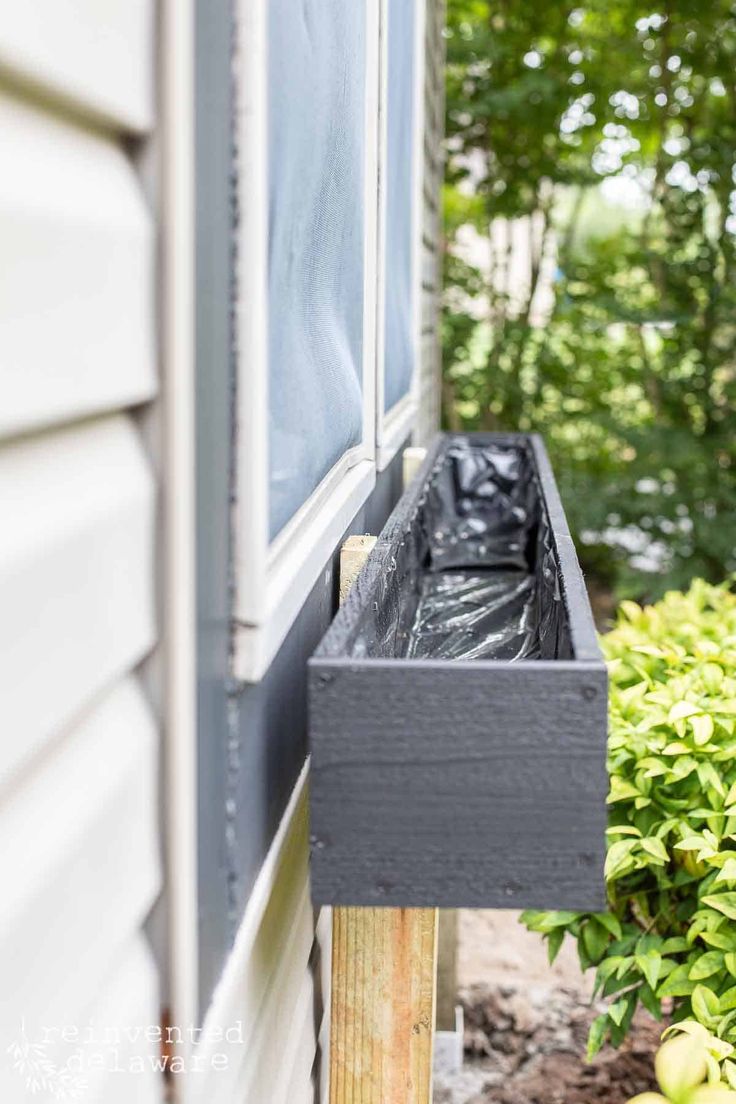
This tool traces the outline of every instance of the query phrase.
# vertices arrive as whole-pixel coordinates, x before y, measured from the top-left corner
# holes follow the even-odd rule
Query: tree
[[[736,450],[728,425],[736,395],[736,327],[734,162],[736,147],[736,21],[733,4],[720,0],[703,7],[688,0],[670,0],[657,12],[632,0],[595,0],[583,7],[483,0],[450,0],[448,52],[448,178],[446,190],[446,281],[444,327],[445,420],[449,427],[537,430],[546,436],[585,566],[624,592],[652,597],[698,573],[714,581],[736,567],[731,527],[736,504]],[[526,279],[511,279],[510,250],[496,230],[500,218],[528,236]],[[611,178],[642,195],[638,210],[623,218],[602,201],[599,184]]]

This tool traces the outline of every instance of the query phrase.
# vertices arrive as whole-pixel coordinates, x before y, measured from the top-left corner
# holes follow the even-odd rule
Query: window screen
[[[362,438],[362,366],[364,270],[364,150],[366,59],[366,0],[268,0],[269,189],[269,393],[270,535],[273,539],[347,450]]]
[[[413,154],[415,0],[389,0],[388,55],[388,72],[385,275],[385,333],[384,410],[389,410],[410,390],[414,358],[412,301],[413,267]]]

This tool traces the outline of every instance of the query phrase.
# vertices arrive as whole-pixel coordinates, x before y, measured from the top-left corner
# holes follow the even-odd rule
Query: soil
[[[572,947],[565,947],[553,970],[548,967],[541,941],[519,926],[516,914],[492,912],[460,914],[459,976],[465,1017],[465,1063],[460,1073],[436,1078],[433,1104],[624,1104],[635,1094],[656,1088],[653,1077],[653,1060],[662,1027],[645,1013],[637,1016],[626,1044],[617,1052],[607,1046],[590,1065],[585,1058],[588,1027],[603,1006],[591,1003],[589,979],[581,976]]]

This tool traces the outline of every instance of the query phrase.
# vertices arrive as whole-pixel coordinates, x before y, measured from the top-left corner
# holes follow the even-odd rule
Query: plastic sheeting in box
[[[554,554],[552,535],[530,446],[522,441],[478,445],[467,438],[456,438],[440,454],[395,561],[380,583],[382,593],[374,616],[361,625],[353,644],[354,655],[420,658],[520,660],[569,657],[572,653],[566,614]]]

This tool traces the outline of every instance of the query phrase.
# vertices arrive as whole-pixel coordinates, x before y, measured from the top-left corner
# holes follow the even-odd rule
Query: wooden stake
[[[340,560],[339,599],[341,603],[345,600],[370,552],[378,539],[374,536],[364,535],[366,536],[350,536],[341,547]]]
[[[456,1027],[456,1008],[458,1000],[457,967],[458,935],[458,911],[453,909],[440,909],[438,919],[438,952],[436,1012],[436,1028],[440,1031],[454,1031]]]
[[[426,457],[426,448],[411,446],[404,449],[403,456],[403,482],[405,489],[419,470]]]
[[[435,1000],[437,909],[337,908],[333,909],[330,1050],[330,1104],[430,1104],[432,1092],[432,1059]],[[340,597],[343,601],[375,542],[376,537],[349,537],[341,550],[340,573]]]

